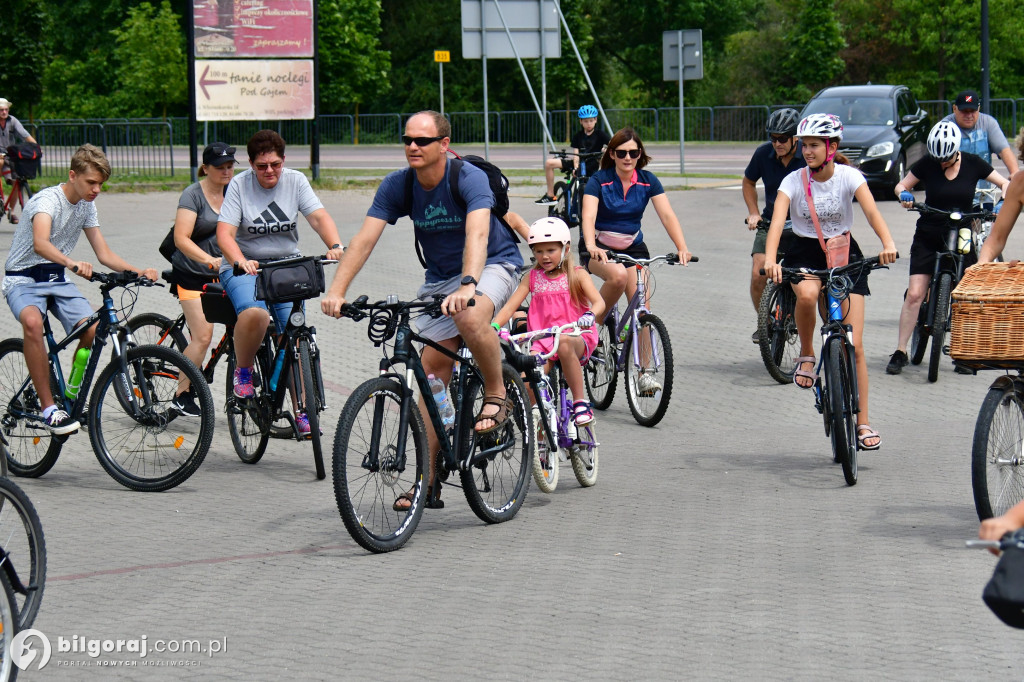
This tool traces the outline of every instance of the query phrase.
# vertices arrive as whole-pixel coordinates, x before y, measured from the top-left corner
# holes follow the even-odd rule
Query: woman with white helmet
[[[914,197],[911,191],[922,179],[925,183],[925,205],[948,211],[956,210],[969,211],[974,203],[975,189],[978,180],[987,180],[1001,187],[1006,192],[1008,181],[979,156],[960,153],[961,133],[959,127],[951,121],[941,121],[931,129],[927,139],[928,156],[915,163],[904,178],[895,186],[895,192],[904,208],[913,206]],[[910,252],[910,281],[900,315],[897,349],[893,353],[886,368],[887,374],[899,374],[908,363],[907,346],[917,320],[920,306],[928,290],[935,267],[936,253],[946,249],[948,226],[945,216],[922,213],[919,217]],[[978,256],[973,252],[965,256],[965,267],[974,263]]]
[[[594,416],[590,404],[585,399],[582,367],[598,344],[597,333],[592,329],[596,315],[603,313],[605,305],[590,276],[583,268],[574,264],[569,228],[560,217],[545,217],[530,225],[527,241],[534,254],[536,264],[521,281],[518,287],[494,318],[494,323],[500,327],[509,320],[528,295],[532,295],[527,318],[527,330],[547,329],[575,322],[589,331],[578,337],[561,337],[558,352],[547,365],[560,358],[563,374],[573,396],[573,414],[576,425],[582,426],[593,422]],[[551,338],[536,340],[534,352],[549,352],[553,342]]]
[[[895,245],[862,174],[848,165],[847,159],[837,152],[844,128],[839,118],[831,114],[812,114],[801,121],[797,130],[807,168],[789,174],[780,185],[767,238],[765,265],[766,274],[778,284],[782,281],[781,266],[776,262],[779,242],[788,212],[793,224],[793,236],[787,245],[786,267],[826,269],[826,258],[819,241],[817,223],[825,240],[850,232],[853,222],[853,199],[858,201],[870,225],[883,245],[879,257],[882,264],[893,263],[898,255]],[[880,437],[869,423],[868,374],[863,343],[864,297],[869,293],[866,270],[853,284],[851,293],[843,304],[844,321],[851,325],[855,349],[860,405],[857,430],[859,449],[874,450],[880,446]],[[801,345],[801,356],[797,358],[793,383],[802,388],[811,388],[816,380],[814,351],[816,314],[822,283],[813,277],[792,285],[797,298],[796,319]],[[849,249],[850,263],[864,258],[860,249],[851,235]],[[812,199],[815,218],[808,203],[808,194]]]

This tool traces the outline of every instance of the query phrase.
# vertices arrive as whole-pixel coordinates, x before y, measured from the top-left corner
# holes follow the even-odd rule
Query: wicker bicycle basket
[[[950,344],[950,355],[954,360],[969,361],[1024,361],[1024,262],[982,264],[968,269],[952,294],[952,314]]]

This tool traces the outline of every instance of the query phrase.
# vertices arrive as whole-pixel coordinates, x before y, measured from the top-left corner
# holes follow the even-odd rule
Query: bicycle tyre
[[[952,276],[948,273],[942,273],[939,280],[935,304],[933,322],[931,330],[931,345],[928,372],[928,381],[933,383],[937,381],[940,363],[945,339],[949,308]]]
[[[365,382],[355,389],[346,402],[340,414],[333,447],[332,474],[336,503],[345,526],[352,538],[363,548],[376,553],[390,552],[403,546],[416,530],[425,506],[428,444],[422,416],[416,404],[411,405],[408,426],[415,458],[413,468],[407,462],[402,472],[397,470],[397,441],[403,386],[394,378],[376,377]],[[367,460],[369,447],[376,434],[381,438],[378,450],[386,454],[384,465],[371,472]],[[410,490],[414,490],[410,508],[404,511],[395,511],[392,506],[397,497]]]
[[[319,424],[319,413],[321,409],[321,402],[318,398],[314,377],[313,360],[308,338],[300,338],[298,344],[304,406],[310,429],[309,437],[312,445],[317,480],[323,480],[326,476],[321,443],[321,434]]]
[[[857,458],[856,417],[852,408],[852,384],[849,374],[850,363],[847,349],[841,340],[835,339],[828,344],[827,389],[830,394],[830,404],[832,423],[830,438],[835,458],[840,462],[846,482],[849,486],[856,485],[858,472]]]
[[[133,316],[125,323],[138,345],[159,345],[182,351],[187,347],[188,341],[181,329],[176,326],[177,320],[155,312],[148,312]]]
[[[114,480],[132,490],[156,492],[173,488],[189,478],[201,464],[207,454],[212,439],[215,416],[213,398],[200,370],[179,352],[165,347],[148,345],[125,350],[130,375],[127,380],[143,411],[143,419],[137,419],[125,409],[120,386],[114,379],[125,380],[117,360],[112,361],[100,374],[90,398],[89,433],[94,452],[101,465]],[[168,418],[174,409],[170,407],[176,391],[180,375],[192,382],[201,414],[198,419]]]
[[[461,407],[462,447],[458,448],[461,459],[476,452],[478,447],[485,449],[505,448],[481,462],[460,470],[460,478],[468,504],[479,518],[488,523],[499,523],[513,519],[522,506],[528,491],[529,471],[533,457],[534,433],[531,408],[519,373],[503,362],[502,371],[505,388],[512,403],[511,413],[505,425],[488,434],[477,435],[474,429],[475,416],[482,407],[483,382],[475,376],[470,379]]]
[[[597,483],[599,446],[596,435],[595,422],[585,426],[577,428],[581,440],[586,440],[595,444],[591,446],[585,446],[581,444],[574,445],[570,450],[570,458],[574,474],[579,484],[583,487],[591,487]]]
[[[8,579],[14,593],[19,629],[29,628],[38,614],[45,586],[46,568],[46,549],[42,526],[37,513],[26,493],[10,479],[0,476],[0,537],[2,541],[3,558],[0,562],[0,570]]]
[[[6,450],[7,463],[10,472],[19,477],[37,478],[50,471],[58,459],[66,437],[53,437],[42,422],[15,417],[9,409],[13,406],[20,412],[41,414],[41,406],[38,396],[31,382],[16,396],[15,391],[29,376],[23,350],[24,344],[23,339],[11,338],[0,342],[0,409],[4,410],[0,416],[0,426],[8,443]],[[55,397],[59,394],[58,382],[51,366],[50,368],[50,387]]]
[[[560,467],[559,446],[559,438],[557,430],[558,414],[560,410],[558,399],[560,376],[559,367],[556,362],[547,376],[552,388],[551,403],[556,415],[555,419],[556,427],[554,434],[555,446],[553,450],[549,449],[546,433],[543,424],[537,419],[534,423],[535,441],[534,454],[532,461],[532,469],[534,480],[538,488],[545,493],[552,493],[557,487]],[[535,396],[538,407],[540,419],[551,418],[544,414],[539,396]]]
[[[14,665],[12,653],[12,643],[15,636],[21,629],[18,624],[17,604],[14,592],[6,575],[0,570],[0,680],[9,681],[15,680],[19,669]]]
[[[641,425],[652,428],[663,419],[671,399],[674,370],[673,353],[666,326],[662,320],[649,312],[639,318],[640,330],[630,329],[625,342],[627,350],[627,359],[625,365],[625,381],[627,402],[635,420]],[[650,334],[652,357],[656,354],[660,361],[660,367],[638,368],[633,360],[633,344],[644,338],[646,334]],[[645,375],[653,377],[661,386],[661,390],[643,392],[639,386],[640,379]],[[640,357],[643,362],[642,349],[639,349]]]
[[[606,323],[598,325],[598,344],[584,368],[585,388],[594,409],[605,410],[611,405],[616,390],[617,370],[617,360],[615,346],[612,342],[612,335],[613,331],[609,325],[613,321],[609,319]]]
[[[977,419],[972,446],[972,487],[975,506],[980,521],[1003,514],[1024,498],[1024,462],[1021,455],[1024,444],[1024,397],[1015,383],[1000,377],[990,388],[984,399]]]
[[[567,184],[563,181],[557,181],[554,185],[554,195],[556,204],[548,206],[548,217],[558,217],[569,223],[568,216]]]
[[[270,436],[269,421],[270,417],[269,398],[264,392],[266,384],[262,370],[263,364],[260,359],[261,348],[254,362],[254,385],[259,385],[253,398],[244,400],[235,397],[233,390],[233,377],[237,362],[232,351],[228,358],[226,385],[226,411],[230,437],[235,451],[240,460],[248,464],[257,464],[265,453]]]
[[[920,305],[918,318],[912,333],[909,346],[909,359],[912,365],[920,365],[925,355],[927,348],[929,335],[927,331],[928,299],[927,295]]]
[[[795,320],[795,295],[788,285],[777,286],[769,280],[759,302],[758,317],[758,332],[760,353],[766,369],[771,377],[781,384],[792,384],[796,358],[799,354],[799,343]]]

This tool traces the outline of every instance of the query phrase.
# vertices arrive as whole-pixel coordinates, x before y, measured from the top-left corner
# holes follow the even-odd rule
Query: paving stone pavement
[[[1019,677],[1019,638],[991,615],[979,597],[995,563],[989,554],[961,548],[978,528],[971,495],[969,460],[974,421],[992,375],[960,377],[944,366],[937,384],[928,384],[922,367],[890,378],[882,370],[892,349],[909,259],[872,276],[865,344],[871,369],[872,423],[884,437],[881,452],[862,454],[859,485],[846,487],[808,393],[774,383],[748,338],[756,323],[747,292],[751,235],[740,225],[745,215],[738,188],[670,193],[699,264],[657,270],[655,309],[668,323],[675,355],[676,390],[666,420],[651,430],[634,424],[620,391],[610,409],[597,417],[601,448],[600,480],[593,489],[578,488],[567,466],[555,494],[531,490],[519,515],[509,523],[488,527],[475,517],[453,487],[444,490],[445,510],[428,510],[413,539],[400,552],[379,556],[365,553],[349,538],[337,513],[330,481],[315,481],[309,446],[276,440],[259,465],[245,465],[234,455],[222,416],[207,460],[190,480],[165,494],[134,493],[120,487],[99,468],[84,433],[71,438],[55,468],[41,479],[19,479],[38,509],[46,532],[49,580],[36,626],[55,646],[49,666],[22,673],[22,679],[228,680],[425,678],[574,679],[1007,679]],[[107,241],[134,264],[164,266],[155,249],[173,217],[177,194],[101,195],[97,206]],[[328,455],[338,414],[350,389],[374,374],[379,353],[365,337],[365,323],[329,320],[309,306],[323,348],[330,406],[323,419]],[[350,293],[410,295],[420,280],[407,220],[389,229]],[[323,193],[347,242],[370,204],[370,192]],[[149,655],[57,651],[58,637],[148,641]],[[908,254],[914,218],[889,201],[881,206],[903,253]],[[197,654],[152,651],[158,640],[222,641],[223,651]],[[176,313],[176,304],[163,290],[145,290],[135,309]],[[644,225],[653,252],[667,252],[670,243],[651,210]],[[878,243],[859,215],[854,233],[870,254]],[[527,198],[513,198],[513,207],[531,220],[541,213]],[[0,335],[21,335],[11,315],[0,312]],[[0,252],[8,249],[13,226],[0,224]],[[301,240],[307,253],[320,250],[305,225]],[[222,373],[213,386],[217,404],[222,404]],[[93,302],[99,291],[76,279]],[[93,259],[84,238],[76,254]],[[1018,235],[1008,252],[1023,253]]]

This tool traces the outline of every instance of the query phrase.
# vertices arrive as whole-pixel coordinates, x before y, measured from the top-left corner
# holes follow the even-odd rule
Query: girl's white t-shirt
[[[853,224],[853,198],[856,190],[867,181],[861,172],[847,165],[836,164],[831,178],[825,182],[811,181],[811,190],[814,204],[823,236],[827,239],[850,231]],[[807,190],[803,181],[801,169],[791,173],[784,178],[778,190],[790,199],[790,214],[794,233],[802,237],[817,238],[817,233],[811,218],[807,200]]]

